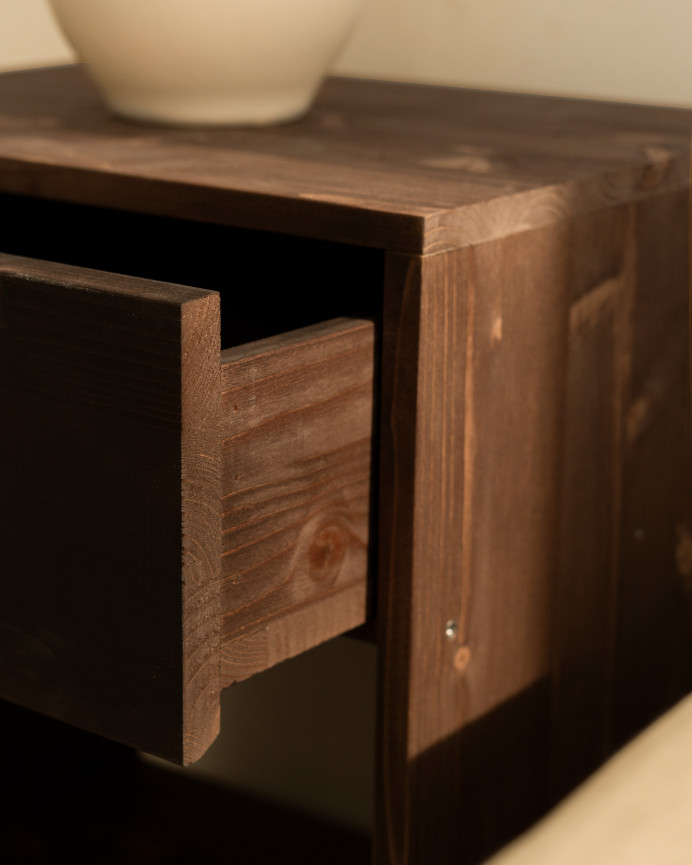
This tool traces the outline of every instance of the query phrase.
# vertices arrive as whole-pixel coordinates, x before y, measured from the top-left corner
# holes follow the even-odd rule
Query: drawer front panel
[[[2,479],[0,513],[4,541],[0,585],[0,696],[117,740],[183,763],[198,757],[214,737],[218,724],[218,547],[219,543],[218,376],[218,296],[212,293],[2,255],[0,259],[0,454]]]

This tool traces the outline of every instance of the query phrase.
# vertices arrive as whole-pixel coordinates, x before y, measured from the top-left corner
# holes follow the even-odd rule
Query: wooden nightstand
[[[468,863],[520,829],[692,684],[692,492],[689,450],[687,255],[688,144],[692,113],[676,110],[349,80],[328,81],[311,115],[299,123],[270,129],[176,130],[134,125],[108,116],[78,67],[4,75],[0,80],[0,190],[5,215],[0,250],[0,367],[3,559],[0,586],[0,696],[141,749],[186,763],[202,754],[218,730],[218,689],[367,621],[375,605],[380,663],[375,857],[378,863]]]

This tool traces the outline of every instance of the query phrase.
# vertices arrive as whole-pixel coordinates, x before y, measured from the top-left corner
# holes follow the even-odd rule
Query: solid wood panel
[[[624,413],[629,394],[632,357],[632,314],[636,291],[634,209],[619,207],[576,221],[569,228],[572,239],[569,267],[570,298],[567,369],[565,383],[565,425],[560,504],[560,547],[555,596],[551,754],[555,795],[564,795],[596,768],[609,754],[615,630],[617,626],[618,558],[622,495],[621,486],[625,428]]]
[[[632,384],[625,415],[626,446],[624,450],[622,487],[623,500],[614,699],[613,744],[622,744],[692,688],[692,558],[692,456],[690,444],[688,253],[688,195],[682,193],[641,202],[636,209],[637,259],[636,263],[637,299],[633,317]]]
[[[203,753],[218,730],[218,572],[220,543],[218,429],[218,296],[209,292],[4,256],[0,258],[0,453],[2,461],[1,518],[5,540],[0,588],[0,692],[4,698],[108,737],[183,763]]]
[[[182,530],[182,711],[183,745],[181,762],[190,763],[202,756],[218,734],[220,722],[219,692],[220,688],[219,657],[220,613],[220,529],[219,502],[221,493],[220,426],[220,390],[218,361],[220,349],[220,307],[218,295],[210,293],[203,302],[187,303],[181,306],[179,351],[181,402],[180,407]],[[158,550],[148,551],[149,558],[158,554]]]
[[[554,227],[472,249],[420,259],[390,258],[384,322],[381,520],[381,581],[378,608],[381,650],[379,780],[376,861],[384,863],[474,862],[540,814],[547,796],[552,587],[557,558],[557,505],[566,345],[566,231]]]
[[[448,759],[448,775],[418,786],[414,762],[426,748],[444,740],[463,723],[463,696],[454,662],[457,646],[445,638],[446,621],[455,619],[462,605],[462,547],[448,538],[460,536],[463,501],[463,472],[466,309],[466,253],[428,259],[388,256],[383,332],[378,615],[380,680],[378,684],[378,749],[376,771],[376,812],[374,859],[378,864],[420,862],[421,834],[427,842],[426,824],[433,832],[458,804],[445,799],[459,784],[459,766],[454,754]],[[449,826],[444,824],[437,839],[450,843]],[[421,426],[430,439],[423,446]],[[422,668],[414,686],[416,667]],[[421,800],[423,791],[429,798],[425,805]],[[450,846],[446,856],[458,855]],[[447,861],[431,855],[428,861]],[[436,354],[432,343],[444,350]],[[439,399],[433,410],[433,396]]]
[[[252,130],[163,130],[109,118],[79,69],[65,69],[0,76],[0,192],[356,244],[389,251],[383,357],[381,572],[380,588],[381,686],[376,855],[379,863],[470,863],[530,821],[548,799],[548,779],[565,787],[609,746],[634,732],[690,682],[690,517],[685,212],[690,111],[371,82],[329,81],[309,116],[294,125]],[[68,585],[62,596],[47,578],[35,589],[33,550],[41,548],[43,573],[64,570],[80,519],[92,526],[84,560],[123,560],[132,550],[166,551],[168,573],[180,568],[180,462],[190,462],[183,500],[193,502],[210,479],[163,421],[179,409],[182,433],[215,397],[181,408],[179,380],[194,374],[197,312],[173,292],[169,318],[126,319],[121,330],[138,346],[162,343],[150,362],[143,354],[91,352],[95,322],[119,344],[119,312],[97,317],[81,294],[61,340],[57,306],[41,326],[32,380],[58,382],[0,432],[3,454],[24,453],[7,464],[8,489],[22,490],[27,460],[43,507],[16,495],[4,535],[30,551],[22,591],[45,617],[62,603],[74,610],[74,641],[90,647],[100,618],[112,624],[110,657],[140,658],[136,644],[155,639],[143,614],[132,622],[118,612],[139,605],[176,628],[157,630],[153,657],[167,654],[180,635],[181,607],[210,609],[214,588],[179,592],[179,576],[148,597],[149,582],[123,586],[115,565],[107,573],[120,600],[111,608]],[[367,526],[371,361],[364,332],[348,327],[234,350],[226,356],[225,461],[224,683],[245,677],[364,619]],[[214,650],[205,658],[206,612],[193,650],[181,664],[202,719],[214,713]],[[69,359],[84,356],[117,366],[137,423],[125,425],[109,402],[111,391]],[[32,652],[42,693],[59,702],[43,630],[20,651]],[[223,237],[226,261],[205,260],[211,284],[225,289],[245,240]],[[75,416],[63,410],[72,386],[104,401],[88,415],[99,435],[84,441],[80,390]],[[177,689],[143,666],[138,686],[159,710]],[[88,690],[108,731],[111,683],[89,670]],[[358,308],[379,304],[379,257],[362,263],[372,276],[359,286]],[[202,494],[211,521],[184,516],[204,547],[211,544],[214,507]],[[230,292],[228,317],[255,327],[257,314]],[[210,454],[212,421],[197,431],[198,454]],[[123,458],[96,465],[97,438]],[[135,703],[122,690],[112,727]],[[159,713],[170,736],[182,710]],[[147,383],[161,361],[161,394]],[[149,268],[148,255],[115,258]],[[316,248],[328,273],[334,250]],[[12,370],[26,362],[9,342]],[[59,465],[51,456],[58,446],[72,455]],[[18,405],[33,391],[11,386]],[[11,632],[13,653],[26,638]],[[271,303],[276,323],[284,309]]]
[[[222,646],[222,684],[227,685],[365,622],[369,552],[370,478],[373,419],[374,325],[366,321],[339,319],[222,352],[223,471]]]
[[[479,243],[520,231],[687,184],[690,112],[681,110],[356,80],[328,80],[309,115],[295,123],[259,129],[163,129],[111,118],[79,67],[5,74],[0,80],[0,191],[303,235],[413,253],[438,251]]]

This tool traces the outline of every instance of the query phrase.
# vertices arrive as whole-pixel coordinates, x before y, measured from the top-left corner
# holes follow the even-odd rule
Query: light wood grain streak
[[[622,289],[623,279],[619,276],[609,278],[595,286],[581,297],[571,306],[569,316],[569,325],[571,331],[581,328],[586,328],[598,322],[599,318],[613,312],[613,308]]]
[[[591,177],[563,184],[528,190],[432,214],[425,217],[425,253],[438,252],[461,246],[470,246],[596,212],[604,208],[650,198],[653,190],[658,196],[687,187],[687,154],[680,152],[667,161],[663,170],[653,163],[643,164],[635,169],[627,167],[620,172],[612,172],[596,178]]]
[[[669,398],[679,384],[680,376],[681,359],[678,345],[668,343],[661,347],[660,355],[654,362],[636,397],[627,408],[626,421],[626,441],[630,450],[655,422],[660,413],[665,410]]]
[[[461,606],[458,612],[459,630],[459,643],[466,644],[469,639],[470,600],[472,587],[473,559],[475,520],[472,506],[474,487],[474,473],[476,446],[474,375],[474,342],[476,279],[475,268],[470,266],[466,289],[466,301],[467,305],[466,320],[464,403],[464,415],[463,460],[465,480],[463,494],[461,533],[462,561],[461,581],[462,585]]]

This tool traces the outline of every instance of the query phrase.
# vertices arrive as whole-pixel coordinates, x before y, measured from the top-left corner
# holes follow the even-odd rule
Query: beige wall
[[[71,52],[58,32],[44,0],[0,0],[0,69],[28,67],[64,62],[71,59]]]
[[[502,89],[515,89],[631,100],[692,104],[692,4],[687,0],[499,0],[371,0],[339,69],[368,76],[397,77]]]
[[[692,104],[692,4],[687,0],[581,0],[569,3],[562,0],[369,0],[356,31],[337,67],[339,72],[356,75],[465,84],[473,86],[540,91],[620,99]],[[40,65],[68,60],[71,55],[52,23],[44,0],[0,0],[0,68]]]

